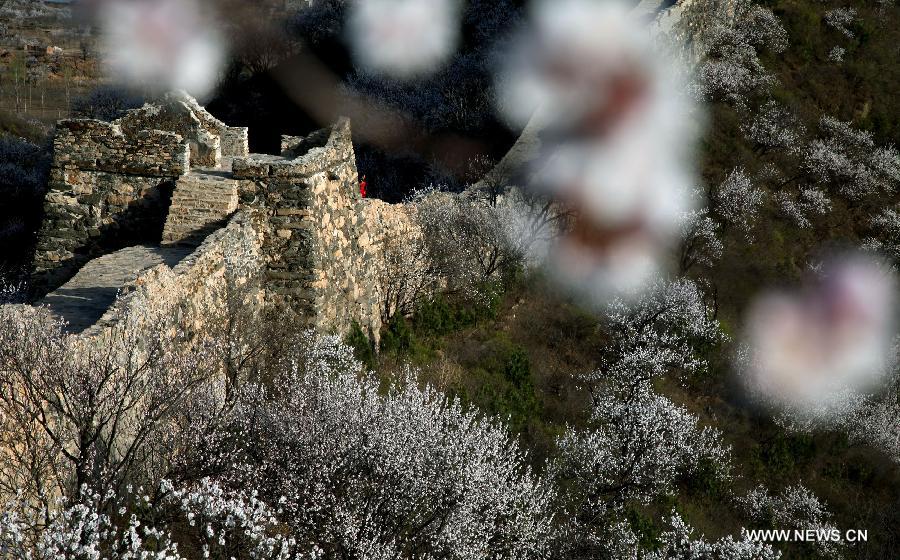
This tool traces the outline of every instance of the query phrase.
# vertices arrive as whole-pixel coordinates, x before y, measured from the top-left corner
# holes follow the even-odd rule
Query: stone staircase
[[[237,181],[230,178],[228,171],[218,170],[195,170],[179,178],[174,191],[162,236],[162,245],[199,246],[208,235],[225,224],[226,220],[238,209],[238,198]]]

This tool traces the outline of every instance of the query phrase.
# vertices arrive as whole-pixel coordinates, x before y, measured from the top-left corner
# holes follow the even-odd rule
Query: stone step
[[[184,197],[180,197],[178,201],[178,207],[191,208],[205,208],[214,209],[230,207],[232,204],[232,198],[224,199],[200,198]]]
[[[206,209],[215,210],[232,206],[232,199],[219,199],[197,198],[180,198],[178,201],[178,206],[175,208],[196,209]]]
[[[173,193],[168,216],[164,227],[162,239],[163,245],[180,245],[197,246],[211,233],[224,225],[230,215],[237,210],[238,205],[237,182],[227,177],[192,172],[180,178]]]
[[[184,183],[185,188],[197,190],[201,190],[207,188],[214,188],[229,184],[232,180],[203,181],[189,180]]]

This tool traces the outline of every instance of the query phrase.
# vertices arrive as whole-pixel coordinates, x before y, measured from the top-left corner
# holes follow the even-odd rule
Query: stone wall
[[[95,120],[69,120],[58,123],[54,146],[54,160],[44,206],[44,220],[39,234],[34,263],[34,285],[40,291],[48,291],[64,282],[87,260],[116,248],[143,242],[158,242],[175,179],[189,170],[189,146],[179,135],[169,132],[144,130],[127,133],[118,125]]]
[[[248,128],[244,127],[231,127],[225,126],[221,133],[221,151],[223,156],[228,157],[244,157],[249,155],[249,145]]]
[[[232,127],[217,119],[211,114],[192,97],[184,92],[174,92],[167,95],[166,98],[178,101],[189,107],[192,113],[209,133],[221,137],[221,148],[223,157],[245,157],[249,155],[248,127]]]
[[[268,217],[268,232],[266,238],[266,289],[271,302],[291,309],[321,331],[345,333],[353,322],[360,324],[376,342],[381,325],[381,277],[385,236],[405,235],[411,223],[402,205],[390,205],[380,201],[361,199],[349,120],[342,119],[332,128],[316,132],[306,137],[283,137],[282,156],[254,156],[233,160],[234,177],[241,180],[240,192],[244,203],[263,209]]]
[[[236,299],[246,312],[261,309],[264,299],[260,282],[263,263],[263,228],[259,216],[252,211],[241,211],[234,216],[225,227],[212,234],[194,251],[173,267],[162,264],[143,271],[132,281],[122,287],[115,302],[96,324],[83,332],[82,336],[100,336],[127,320],[130,326],[140,326],[140,321],[153,321],[148,330],[159,328],[175,329],[188,337],[207,332],[211,325],[220,324]]]
[[[233,161],[233,177],[239,180],[239,192],[243,202],[263,211],[268,219],[265,244],[266,261],[265,282],[268,298],[271,303],[293,310],[297,317],[325,330],[344,330],[335,324],[335,317],[346,314],[346,305],[336,310],[329,289],[323,288],[323,278],[327,277],[329,286],[345,285],[347,275],[335,270],[335,263],[344,257],[338,248],[349,235],[347,220],[337,216],[336,208],[351,209],[354,193],[357,198],[355,159],[349,137],[349,123],[341,120],[332,130],[312,134],[326,137],[326,141],[295,158],[255,155]]]
[[[114,122],[128,134],[134,134],[144,130],[157,130],[175,133],[188,142],[190,149],[190,164],[195,167],[219,167],[222,158],[221,139],[218,133],[208,131],[185,103],[168,99],[164,104],[147,104],[140,108],[128,111],[126,115]]]
[[[424,249],[423,232],[415,218],[413,205],[391,204],[375,199],[364,199],[359,202],[355,211],[355,219],[360,232],[354,247],[359,254],[363,265],[361,276],[371,287],[369,297],[360,304],[364,307],[364,315],[372,318],[370,323],[380,329],[383,319],[391,316],[398,310],[393,307],[399,294],[388,297],[385,291],[390,290],[408,293],[418,288],[415,282],[405,282],[425,273],[428,263],[423,259],[411,263],[409,258]]]
[[[233,310],[239,308],[243,319],[263,309],[263,294],[257,282],[262,263],[260,227],[253,212],[238,212],[228,225],[209,236],[202,245],[172,268],[164,264],[147,269],[122,288],[116,301],[99,322],[73,339],[66,341],[76,348],[100,347],[105,366],[111,363],[119,364],[118,375],[126,371],[140,374],[147,351],[163,336],[163,348],[176,344],[182,348],[202,349],[203,335],[210,333],[210,327],[222,327]],[[2,438],[0,442],[0,477],[4,482],[4,490],[24,485],[23,476],[33,476],[39,472],[48,477],[45,487],[52,492],[58,488],[53,482],[67,483],[54,477],[60,475],[55,463],[43,461],[38,465],[20,463],[16,439]],[[108,424],[103,434],[111,444],[105,449],[111,454],[121,453],[137,436],[131,414],[138,415],[143,411],[141,400],[153,396],[143,391],[141,381],[136,379],[130,396],[140,400],[118,414],[123,421],[112,429]],[[51,310],[41,307],[18,310],[19,306],[0,306],[3,313],[24,313],[26,317],[45,317]],[[4,384],[3,391],[24,391],[22,386]],[[210,383],[203,390],[224,390],[224,384]],[[113,380],[109,384],[123,390],[123,380]],[[17,497],[0,493],[0,502]],[[0,557],[9,558],[8,551],[2,551]],[[41,498],[52,499],[58,496],[50,495]],[[20,496],[26,500],[34,496]]]
[[[130,111],[123,117],[116,121],[126,133],[144,130],[156,130],[174,132],[189,142],[191,149],[191,164],[195,167],[216,168],[220,166],[222,157],[243,157],[249,155],[248,129],[244,127],[231,127],[215,118],[192,97],[183,92],[171,92],[157,102]]]
[[[297,320],[326,332],[345,333],[355,321],[377,341],[383,316],[391,311],[383,308],[386,247],[402,245],[404,239],[420,236],[405,207],[361,198],[349,120],[341,119],[334,126],[302,137],[283,137],[281,155],[247,154],[247,131],[218,122],[190,97],[178,93],[168,95],[159,103],[134,110],[113,124],[86,119],[59,122],[50,192],[45,201],[46,214],[35,260],[35,286],[44,293],[60,286],[86,261],[129,245],[159,244],[175,184],[185,203],[178,211],[209,214],[213,194],[204,179],[226,182],[237,190],[239,211],[256,216],[251,227],[260,240],[262,283],[268,303],[291,311]],[[191,291],[179,288],[179,266],[172,270],[156,267],[151,286],[168,286],[174,297],[194,301]],[[217,167],[213,170],[191,170],[191,164]],[[209,240],[218,244],[218,236],[229,228],[213,233]],[[221,257],[220,252],[209,251],[211,261]],[[197,270],[211,270],[214,264],[201,265]],[[218,167],[226,156],[232,165]],[[234,208],[221,214],[226,219]],[[212,292],[193,286],[204,294]]]

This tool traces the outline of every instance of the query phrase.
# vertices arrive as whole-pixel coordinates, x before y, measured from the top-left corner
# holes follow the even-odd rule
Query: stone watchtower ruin
[[[226,126],[185,93],[170,93],[159,102],[131,111],[114,122],[78,119],[58,123],[52,172],[34,263],[33,283],[52,312],[68,321],[72,332],[82,332],[103,323],[123,294],[138,287],[158,297],[183,298],[185,307],[199,308],[197,299],[215,298],[213,286],[225,268],[239,269],[241,274],[259,276],[266,301],[291,312],[311,326],[327,332],[344,333],[355,320],[376,339],[381,323],[383,248],[386,238],[415,230],[404,206],[361,198],[349,120],[345,119],[305,137],[283,137],[280,155],[249,154],[247,128]]]

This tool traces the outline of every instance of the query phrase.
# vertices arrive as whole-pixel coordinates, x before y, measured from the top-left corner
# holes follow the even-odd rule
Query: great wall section
[[[111,123],[94,120],[61,120],[55,140],[52,174],[35,259],[34,284],[47,295],[37,303],[68,323],[68,331],[92,336],[128,313],[130,305],[177,305],[182,327],[199,329],[207,311],[217,308],[226,283],[258,277],[259,299],[323,332],[343,333],[355,321],[376,341],[381,325],[380,271],[386,241],[416,231],[406,207],[361,197],[349,122],[345,119],[305,137],[283,137],[281,155],[249,154],[246,128],[227,127],[184,93],[171,93],[156,104],[144,106]]]
[[[108,328],[139,306],[176,306],[181,328],[198,330],[222,303],[223,293],[233,283],[249,286],[248,279],[257,279],[258,294],[250,296],[324,332],[344,333],[355,321],[376,343],[381,326],[384,255],[385,246],[419,234],[409,207],[360,197],[350,123],[345,119],[305,137],[283,137],[281,155],[249,154],[247,128],[231,127],[215,118],[188,95],[176,91],[113,122],[79,119],[58,122],[51,176],[34,262],[33,285],[44,297],[36,303],[68,323],[68,332],[92,336]],[[649,0],[641,2],[633,12],[647,23],[651,36],[672,35],[681,48],[689,48],[692,24],[683,24],[684,14],[703,0],[684,0],[675,4]],[[539,119],[537,114],[504,159],[483,180],[503,180],[526,166],[539,150]]]

